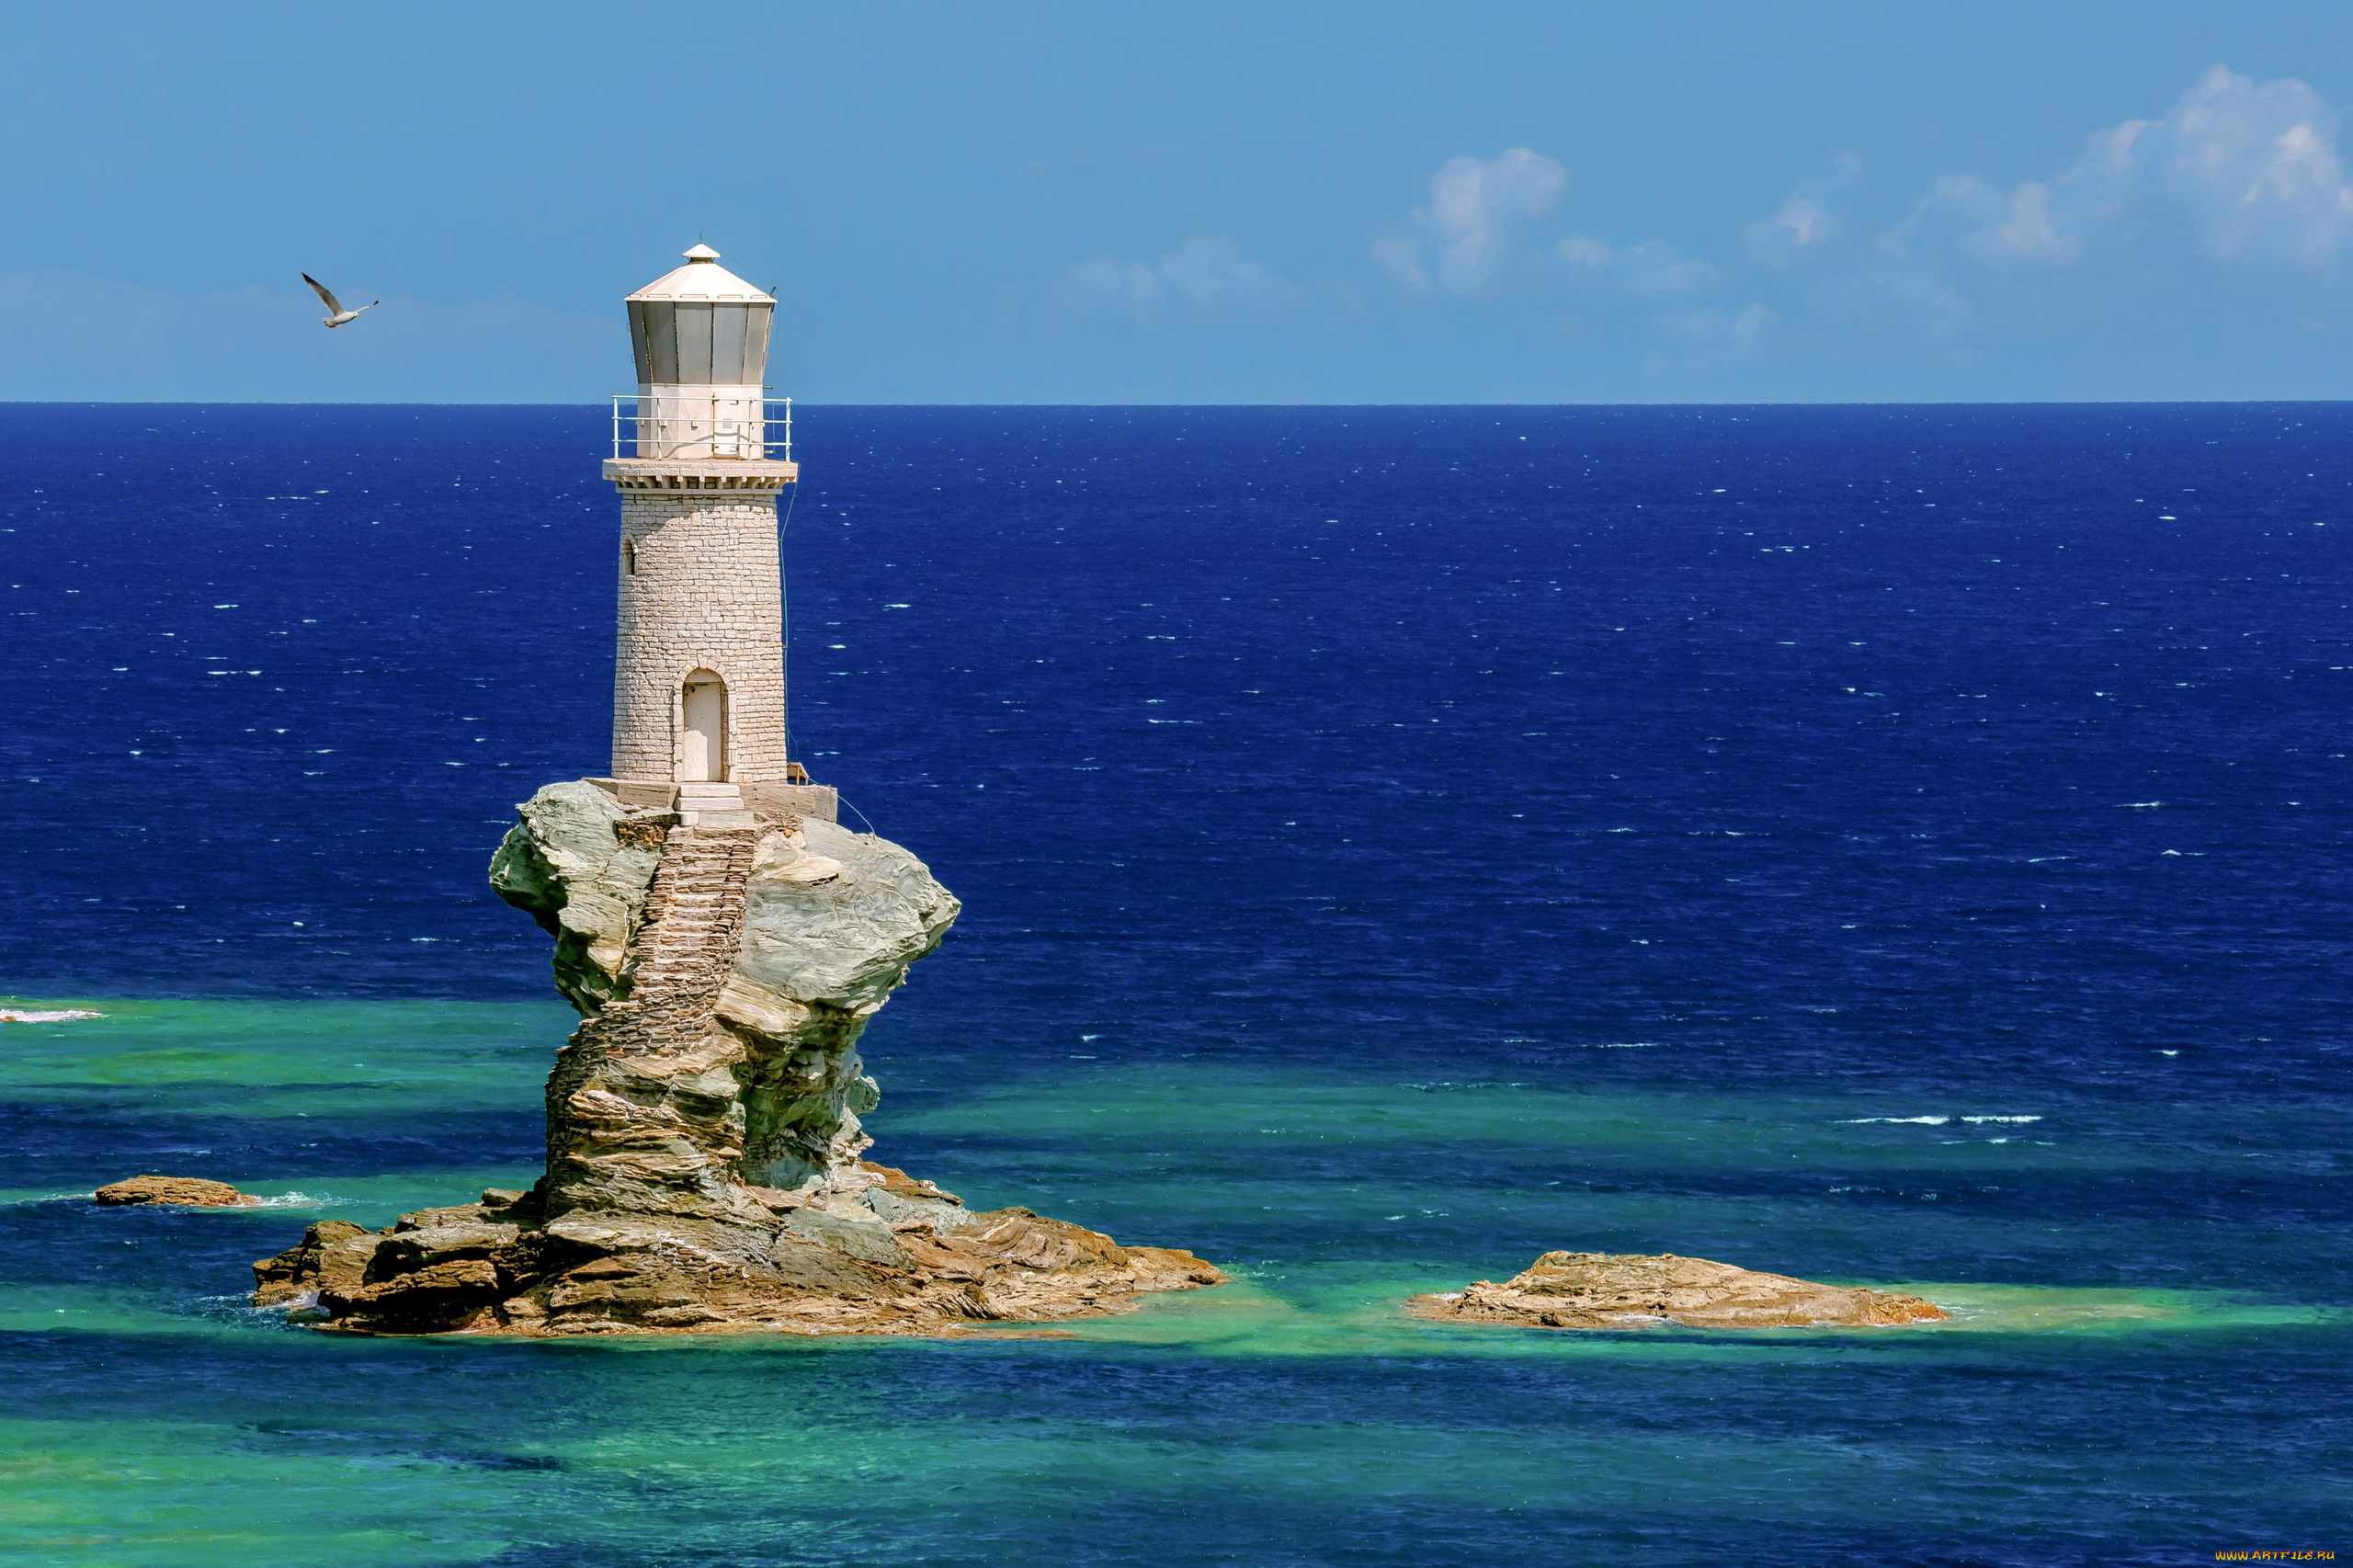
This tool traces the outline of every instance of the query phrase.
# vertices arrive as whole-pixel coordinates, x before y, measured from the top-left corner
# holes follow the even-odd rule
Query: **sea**
[[[573,1568],[1620,1564],[1662,1568],[2167,1568],[2243,1553],[2353,1551],[2353,1246],[2347,944],[2353,911],[2353,405],[1349,408],[801,407],[786,541],[792,745],[856,826],[910,846],[965,903],[960,924],[869,1028],[874,1153],[986,1207],[1015,1205],[1217,1261],[1233,1280],[1041,1338],[362,1339],[319,1335],[244,1305],[250,1265],[324,1218],[370,1223],[534,1177],[542,1077],[569,1028],[541,934],[483,881],[518,800],[606,767],[618,528],[604,411],[574,406],[0,406],[0,1562],[48,1564]],[[1672,1254],[1928,1295],[1951,1320],[1904,1329],[1578,1333],[1419,1322],[1403,1299],[1514,1274],[1548,1249]],[[233,1181],[267,1202],[244,1210],[98,1210],[94,1187],[150,1171]]]

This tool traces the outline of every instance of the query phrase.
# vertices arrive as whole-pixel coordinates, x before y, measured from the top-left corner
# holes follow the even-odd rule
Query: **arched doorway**
[[[721,676],[707,669],[698,669],[686,676],[682,696],[683,741],[679,778],[682,782],[721,781],[726,778],[725,741],[727,712],[726,687]]]

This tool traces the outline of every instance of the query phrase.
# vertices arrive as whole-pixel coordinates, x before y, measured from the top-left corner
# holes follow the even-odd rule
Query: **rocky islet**
[[[550,785],[527,802],[491,865],[492,887],[555,937],[555,983],[584,1017],[548,1080],[546,1176],[529,1191],[488,1190],[476,1202],[415,1212],[381,1230],[324,1221],[286,1252],[256,1263],[255,1301],[336,1331],[548,1335],[762,1330],[809,1333],[951,1333],[989,1323],[1043,1322],[1131,1310],[1143,1294],[1219,1282],[1221,1271],[1183,1250],[1121,1246],[1108,1236],[1017,1208],[974,1212],[949,1192],[861,1157],[871,1143],[859,1120],[881,1097],[856,1049],[866,1023],[946,933],[961,906],[912,853],[878,836],[791,817],[711,828],[621,803],[592,782]]]
[[[202,1178],[157,1175],[143,1175],[98,1187],[93,1195],[97,1204],[113,1206],[252,1207],[262,1201],[242,1192],[233,1185]]]
[[[1949,1314],[1921,1298],[1863,1288],[1836,1287],[1705,1259],[1667,1255],[1619,1255],[1555,1251],[1541,1256],[1527,1269],[1505,1282],[1477,1281],[1461,1292],[1416,1296],[1407,1305],[1415,1316],[1448,1322],[1514,1324],[1554,1329],[1621,1330],[1670,1323],[1694,1328],[1735,1329],[1839,1326],[1881,1327],[1946,1320]]]

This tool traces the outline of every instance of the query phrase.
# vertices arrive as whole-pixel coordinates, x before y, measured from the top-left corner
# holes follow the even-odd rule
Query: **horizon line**
[[[1210,410],[1627,409],[1631,408],[1768,409],[2323,406],[2353,403],[2353,397],[2220,398],[1875,399],[1850,400],[1549,402],[1508,401],[1334,403],[1159,402],[820,402],[794,399],[795,407],[835,409],[889,409]],[[0,408],[108,407],[512,408],[607,410],[606,400],[582,403],[504,400],[480,402],[233,399],[69,399],[0,398]]]

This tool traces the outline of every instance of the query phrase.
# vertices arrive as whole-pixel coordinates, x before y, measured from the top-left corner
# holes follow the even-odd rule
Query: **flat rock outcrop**
[[[1701,1328],[1884,1326],[1944,1320],[1949,1314],[1923,1299],[1868,1289],[1835,1287],[1698,1258],[1555,1251],[1540,1256],[1530,1267],[1505,1282],[1478,1281],[1459,1293],[1415,1296],[1406,1305],[1417,1316],[1444,1321],[1506,1324],[1560,1329],[1628,1329],[1666,1322]]]
[[[584,1017],[547,1083],[547,1172],[529,1192],[487,1191],[477,1203],[418,1211],[379,1232],[335,1221],[314,1225],[293,1248],[256,1264],[257,1305],[283,1305],[319,1326],[354,1332],[554,1335],[650,1332],[952,1333],[987,1323],[1043,1322],[1131,1310],[1143,1293],[1219,1282],[1220,1271],[1182,1250],[1120,1246],[1109,1237],[1017,1208],[974,1213],[954,1195],[861,1157],[871,1143],[860,1122],[881,1097],[856,1049],[865,1026],[917,960],[938,947],[961,907],[913,854],[877,836],[792,818],[736,826],[680,825],[676,816],[624,807],[592,783],[550,785],[529,801],[491,865],[492,887],[555,937],[555,983]]]
[[[244,1194],[233,1185],[201,1178],[145,1175],[101,1187],[93,1194],[97,1203],[109,1206],[151,1205],[209,1207],[256,1206],[261,1199]]]

